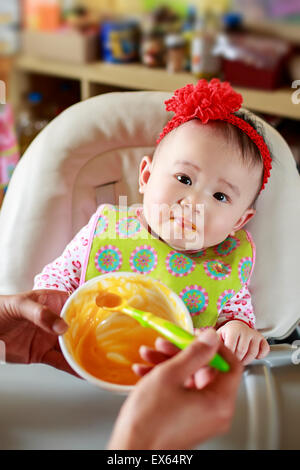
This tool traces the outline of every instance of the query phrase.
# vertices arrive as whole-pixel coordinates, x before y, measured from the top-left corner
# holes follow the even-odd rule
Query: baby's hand
[[[255,359],[260,359],[266,357],[270,350],[270,348],[265,338],[256,330],[251,328],[244,323],[238,320],[232,320],[227,323],[218,329],[217,331],[227,348],[231,350],[244,365],[247,365]]]

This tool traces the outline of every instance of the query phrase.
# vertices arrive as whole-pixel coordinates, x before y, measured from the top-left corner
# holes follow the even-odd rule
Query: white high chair
[[[143,155],[152,154],[157,136],[170,116],[164,110],[164,101],[170,97],[169,93],[147,92],[125,92],[102,95],[74,105],[59,116],[44,129],[30,146],[14,173],[0,215],[0,253],[1,259],[0,294],[14,293],[32,288],[34,275],[58,255],[81,227],[85,224],[101,202],[118,203],[119,196],[127,196],[128,205],[141,201],[138,191],[138,166]],[[265,131],[275,156],[270,180],[257,201],[257,215],[247,226],[256,244],[256,263],[250,286],[257,322],[256,327],[268,338],[284,339],[295,329],[300,317],[298,295],[300,252],[298,239],[300,231],[300,180],[293,157],[285,141],[271,126],[264,122]],[[104,448],[122,399],[46,366],[27,366],[5,365],[0,368],[0,384],[7,380],[18,390],[16,398],[24,403],[22,426],[29,419],[23,434],[16,440],[0,433],[2,448]],[[299,350],[291,345],[275,345],[266,361],[256,361],[246,369],[241,387],[232,431],[227,435],[204,444],[201,448],[241,449],[246,448],[291,448],[300,447],[296,425],[300,418],[300,407],[296,403],[297,397],[296,390],[300,384],[299,368],[291,363],[300,360]],[[66,428],[60,434],[62,399],[68,410],[77,410],[74,417],[67,420]],[[36,402],[29,400],[33,389],[41,398],[40,411],[43,417],[42,424],[36,417]],[[10,428],[13,436],[21,417],[8,407],[13,416]],[[44,401],[45,383],[51,387],[55,396],[47,394],[50,404]],[[7,403],[9,403],[10,385],[7,381]],[[49,414],[43,409],[47,403]],[[289,427],[282,431],[289,419]],[[2,403],[0,399],[0,412],[2,417]],[[274,364],[284,366],[274,369]]]

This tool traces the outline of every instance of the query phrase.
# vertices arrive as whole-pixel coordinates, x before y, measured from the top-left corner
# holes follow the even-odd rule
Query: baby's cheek
[[[164,221],[169,220],[172,208],[172,204],[158,194],[150,199],[148,198],[144,200],[144,208],[145,212],[150,220],[156,225],[158,224],[162,224]]]
[[[218,244],[224,241],[227,237],[231,230],[232,230],[233,226],[230,222],[226,216],[226,213],[220,215],[216,211],[207,209],[204,213],[204,223],[205,245],[208,246],[213,246]]]
[[[152,205],[156,206],[156,211],[158,208],[165,211],[172,206],[172,202],[168,196],[162,189],[163,188],[156,187],[155,190],[151,191],[150,196],[149,194],[148,202]]]

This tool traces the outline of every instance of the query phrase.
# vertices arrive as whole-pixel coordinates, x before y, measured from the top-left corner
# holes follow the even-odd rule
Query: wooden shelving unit
[[[16,58],[14,71],[12,99],[17,107],[20,94],[26,83],[29,74],[33,73],[76,80],[80,81],[81,99],[85,100],[103,91],[101,87],[109,89],[109,87],[127,90],[139,90],[172,91],[183,86],[188,83],[196,83],[197,79],[191,73],[182,73],[170,74],[162,69],[149,69],[140,64],[118,65],[99,62],[82,65],[77,65],[45,60],[34,57],[22,55]],[[244,96],[244,106],[254,111],[300,120],[300,105],[292,103],[292,95],[295,89],[291,88],[280,89],[273,91],[238,88],[234,88]]]

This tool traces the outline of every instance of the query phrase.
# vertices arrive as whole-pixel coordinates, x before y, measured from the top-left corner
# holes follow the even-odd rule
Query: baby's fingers
[[[261,359],[265,357],[266,357],[270,350],[269,344],[267,342],[264,338],[262,339],[252,339],[247,353],[245,357],[243,359],[243,364],[246,365],[250,364],[254,359]]]
[[[221,333],[221,337],[225,346],[233,353],[237,352],[236,351],[237,346],[239,338],[239,336],[235,334],[231,334],[230,331],[225,331],[227,332],[222,331]]]
[[[259,350],[258,354],[256,358],[259,359],[261,359],[265,357],[269,354],[270,350],[270,347],[266,339],[264,337],[260,342],[259,346]]]
[[[242,335],[240,335],[237,344],[235,353],[238,359],[244,363],[244,360],[248,354],[250,345],[250,341],[249,337],[245,337]]]
[[[247,365],[251,363],[255,358],[256,360],[259,350],[260,341],[253,339],[250,341],[250,344],[247,352],[242,361],[243,365]]]

